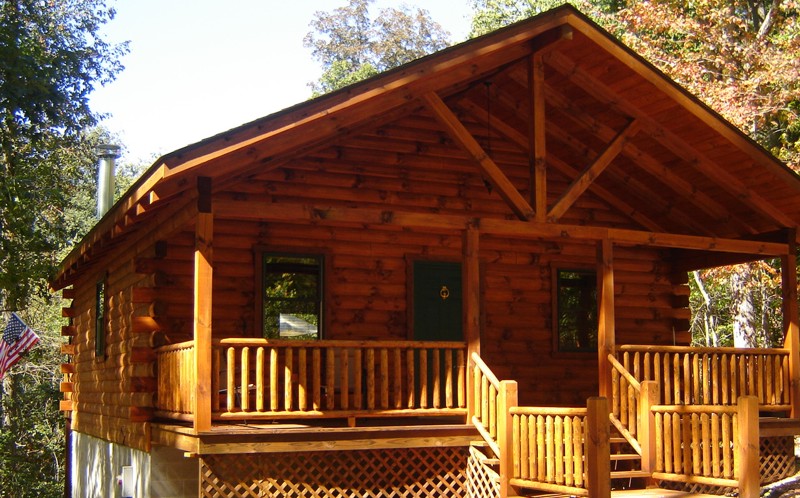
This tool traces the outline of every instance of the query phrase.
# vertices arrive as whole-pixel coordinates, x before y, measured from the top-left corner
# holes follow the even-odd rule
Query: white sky
[[[346,0],[119,0],[112,3],[118,12],[116,18],[105,26],[106,39],[111,42],[130,40],[130,53],[121,60],[125,68],[113,83],[98,89],[91,95],[91,106],[95,112],[111,114],[102,124],[118,136],[125,151],[121,161],[129,163],[150,163],[158,156],[306,100],[310,95],[309,83],[318,77],[321,70],[302,43],[315,11],[329,11],[347,4]],[[408,0],[407,5],[424,5],[434,19],[450,32],[454,42],[462,41],[467,34],[470,14],[468,0]],[[381,6],[399,6],[399,1],[379,0],[371,8],[376,13]]]

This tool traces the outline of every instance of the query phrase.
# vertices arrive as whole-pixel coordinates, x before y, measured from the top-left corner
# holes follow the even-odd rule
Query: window
[[[597,351],[597,332],[598,328],[597,313],[597,279],[595,270],[575,269],[558,269],[556,277],[556,305],[557,348],[558,352],[592,352]]]
[[[322,280],[323,256],[265,254],[262,261],[263,329],[263,336],[267,338],[296,339],[315,339],[321,336],[322,311]]]
[[[106,278],[105,276],[96,283],[95,321],[95,356],[101,358],[105,358],[106,338],[106,329],[107,309],[108,305],[106,297]]]

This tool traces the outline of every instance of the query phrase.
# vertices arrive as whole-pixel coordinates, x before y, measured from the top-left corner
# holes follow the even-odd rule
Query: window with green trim
[[[559,352],[596,352],[598,324],[597,311],[597,276],[596,271],[583,269],[558,269],[556,276],[556,308],[557,348]]]
[[[321,337],[322,309],[323,255],[300,255],[264,254],[262,262],[262,333],[265,338],[298,339],[302,340],[315,339]]]

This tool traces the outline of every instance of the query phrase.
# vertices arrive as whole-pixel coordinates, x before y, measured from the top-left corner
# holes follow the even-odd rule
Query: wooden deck
[[[612,491],[611,496],[614,498],[637,497],[668,498],[719,498],[719,495],[712,495],[692,493],[678,491],[666,490],[658,488],[651,488],[649,489],[642,489],[619,491]]]
[[[195,435],[193,429],[187,425],[164,424],[152,424],[152,442],[172,446],[193,455],[252,453],[275,453],[344,450],[423,447],[466,446],[480,437],[474,426],[467,424],[432,424],[422,420],[413,425],[407,419],[404,425],[380,425],[349,427],[334,424],[313,426],[302,424],[214,424],[210,431]]]

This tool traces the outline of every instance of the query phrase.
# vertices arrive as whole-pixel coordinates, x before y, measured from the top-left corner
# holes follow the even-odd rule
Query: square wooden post
[[[642,381],[641,388],[639,406],[639,427],[638,440],[640,443],[642,451],[641,458],[641,467],[643,471],[652,473],[655,467],[656,456],[655,445],[656,438],[655,421],[655,417],[651,410],[651,406],[659,404],[659,386],[657,382],[653,381]]]
[[[612,385],[611,366],[608,360],[608,355],[615,353],[615,319],[613,249],[612,241],[604,239],[598,243],[598,290],[597,294],[598,298],[598,335],[597,339],[598,359],[599,395],[608,399],[612,397]]]
[[[611,488],[610,475],[611,471],[610,458],[610,429],[608,400],[603,397],[591,397],[587,402],[587,411],[585,435],[585,455],[588,496],[594,498],[611,498]]]
[[[754,396],[743,396],[738,399],[738,445],[737,466],[736,470],[739,482],[739,498],[758,498],[760,494],[760,457],[759,453],[760,447],[758,406],[759,406],[758,398]]]
[[[500,389],[498,395],[498,404],[497,415],[498,419],[497,436],[497,440],[500,451],[499,459],[500,487],[500,498],[507,498],[513,495],[511,486],[509,482],[512,477],[513,467],[513,418],[510,412],[510,408],[518,406],[518,387],[516,381],[505,380],[500,382]]]
[[[197,185],[198,192],[197,209],[197,217],[195,229],[194,308],[193,322],[194,342],[194,396],[193,403],[194,421],[193,428],[195,433],[209,431],[211,427],[211,403],[212,325],[213,247],[213,216],[211,206],[211,178],[199,177]]]
[[[791,418],[800,418],[800,327],[798,323],[797,269],[796,250],[796,230],[789,230],[788,250],[786,255],[781,256],[782,297],[783,328],[784,336],[784,348],[788,349],[790,354],[789,361],[789,367]]]
[[[464,335],[467,346],[467,355],[465,368],[466,378],[467,418],[468,423],[475,413],[474,378],[469,367],[473,353],[480,353],[480,277],[479,246],[480,232],[471,226],[463,233],[463,257],[464,263],[462,268],[464,309],[463,307]]]

